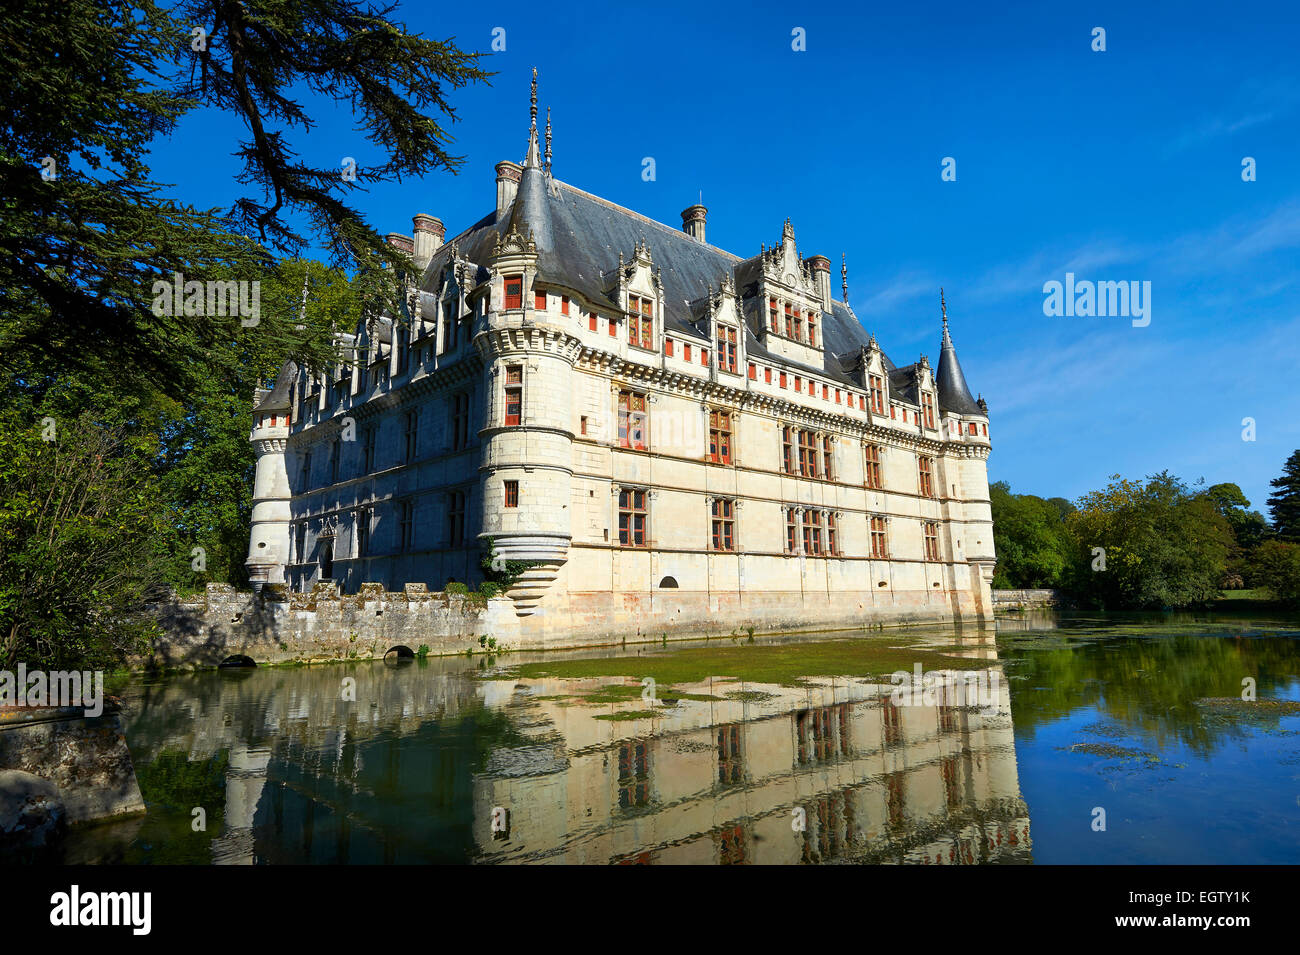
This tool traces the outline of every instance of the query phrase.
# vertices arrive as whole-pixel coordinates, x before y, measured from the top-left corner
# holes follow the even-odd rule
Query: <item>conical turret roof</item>
[[[961,414],[979,414],[983,413],[973,397],[967,384],[948,330],[945,303],[943,319],[943,332],[940,356],[936,377],[940,409],[951,411]]]

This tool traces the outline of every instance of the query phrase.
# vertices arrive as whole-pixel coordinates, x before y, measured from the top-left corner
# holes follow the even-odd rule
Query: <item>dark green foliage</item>
[[[180,272],[188,282],[225,278],[253,281],[274,262],[268,249],[296,254],[304,243],[286,217],[302,217],[327,241],[338,266],[356,267],[366,298],[390,297],[392,287],[382,266],[407,264],[340,196],[363,183],[459,166],[439,117],[455,120],[445,92],[486,78],[475,58],[452,45],[411,36],[387,18],[391,10],[343,0],[194,0],[167,12],[149,0],[16,0],[0,19],[0,357],[10,374],[34,364],[47,374],[73,368],[121,390],[182,396],[203,379],[211,349],[255,334],[277,342],[284,354],[323,363],[330,343],[296,334],[296,310],[263,309],[259,326],[243,327],[239,315],[155,315],[154,282]],[[242,198],[229,215],[192,208],[149,179],[148,151],[157,136],[171,134],[183,113],[199,104],[231,112],[251,131],[239,150],[247,165],[242,181],[262,188],[262,200]],[[312,128],[310,112],[288,94],[302,90],[352,104],[368,140],[381,147],[386,162],[359,170],[356,182],[344,181],[340,169],[310,169],[297,163],[285,130]],[[192,50],[189,31],[194,23],[208,26],[207,50]]]
[[[278,250],[299,253],[305,241],[283,219],[287,212],[309,215],[316,234],[326,240],[339,266],[360,262],[366,270],[404,262],[343,198],[346,193],[367,183],[398,181],[442,168],[455,172],[464,161],[447,150],[453,138],[443,122],[457,119],[447,93],[490,77],[478,66],[479,54],[463,52],[450,41],[438,41],[407,33],[404,25],[390,19],[397,6],[347,0],[182,0],[173,10],[178,23],[207,25],[206,48],[189,54],[181,63],[193,72],[180,91],[199,102],[239,117],[249,134],[237,153],[246,165],[241,181],[261,187],[262,198],[242,198],[231,213],[239,228],[254,232]],[[348,106],[358,122],[358,129],[386,160],[379,165],[356,167],[354,180],[344,179],[341,166],[314,167],[300,161],[285,137],[288,130],[311,130],[316,124],[297,98],[303,89]]]
[[[1249,511],[1250,503],[1237,484],[1222,483],[1211,486],[1201,493],[1227,521],[1233,532],[1234,543],[1230,551],[1226,569],[1225,582],[1239,588],[1245,580],[1254,585],[1252,556],[1257,547],[1272,534],[1266,519],[1258,511]]]
[[[408,34],[386,8],[348,0],[193,0],[164,9],[150,0],[14,0],[0,19],[0,420],[4,450],[0,488],[0,654],[46,664],[114,661],[146,634],[131,623],[146,597],[168,583],[184,591],[214,579],[242,584],[253,458],[248,443],[251,393],[291,358],[313,368],[334,362],[331,328],[352,329],[367,307],[393,297],[392,267],[409,269],[409,260],[386,244],[343,199],[367,183],[459,167],[446,125],[456,119],[447,94],[486,78],[474,54]],[[147,158],[187,111],[203,105],[232,115],[245,126],[243,183],[258,190],[227,211],[196,209],[152,179]],[[313,169],[297,161],[289,135],[308,132],[321,99],[349,105],[381,160],[346,181],[341,168]],[[260,282],[257,314],[167,314],[154,283],[171,282],[176,272],[187,282]],[[274,255],[301,249],[301,221],[354,276]],[[53,418],[60,440],[48,445],[39,439],[39,421]],[[67,487],[52,488],[44,472],[56,464]],[[172,148],[227,149],[210,140]],[[196,24],[208,31],[204,45],[191,40]]]
[[[1268,498],[1268,506],[1273,524],[1273,529],[1279,539],[1300,544],[1300,450],[1296,450],[1284,464],[1282,476],[1269,483],[1277,490]]]
[[[1250,570],[1252,581],[1258,585],[1265,588],[1277,599],[1293,605],[1300,605],[1300,545],[1286,541],[1270,540],[1260,545],[1252,556]]]
[[[1107,609],[1154,609],[1203,605],[1217,597],[1234,541],[1231,528],[1214,503],[1203,494],[1193,494],[1184,483],[1165,471],[1140,482],[1115,476],[1107,488],[1084,495],[1067,524],[1075,543],[1069,587],[1083,603]],[[1104,549],[1104,570],[1101,564],[1098,548]]]
[[[545,561],[527,560],[502,560],[497,557],[494,538],[486,538],[484,542],[484,550],[480,559],[480,568],[484,575],[486,581],[496,584],[502,592],[506,591],[530,568],[543,565]]]
[[[156,542],[167,532],[161,521],[157,489],[139,462],[140,445],[120,428],[96,422],[91,415],[40,422],[8,408],[0,417],[0,509],[0,669],[12,669],[19,660],[49,668],[110,668],[126,653],[143,648],[154,627],[134,613],[156,590],[165,570]]]
[[[1031,495],[1013,495],[1007,482],[997,482],[990,486],[990,495],[997,563],[993,585],[997,589],[1036,588],[1054,588],[1060,586],[1070,560],[1071,546],[1063,517],[1072,507],[1062,498],[1047,500]]]

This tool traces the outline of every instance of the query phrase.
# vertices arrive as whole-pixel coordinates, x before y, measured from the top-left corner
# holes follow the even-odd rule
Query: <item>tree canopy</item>
[[[15,0],[0,25],[0,415],[0,657],[48,663],[113,661],[148,636],[149,624],[135,612],[166,584],[185,591],[213,579],[242,584],[254,459],[249,443],[252,392],[291,358],[314,368],[333,364],[335,329],[351,329],[367,310],[393,301],[395,270],[409,270],[410,258],[385,242],[351,203],[365,184],[458,169],[463,161],[451,151],[454,91],[489,78],[475,53],[412,34],[392,17],[395,7],[348,0],[191,0],[164,7],[150,0]],[[228,210],[198,208],[152,178],[148,154],[189,112],[202,107],[234,116],[247,133],[234,147],[248,192]],[[292,138],[313,129],[321,102],[345,104],[357,119],[362,142],[378,147],[380,162],[353,170],[303,161]],[[213,286],[247,290],[256,314],[213,305]],[[178,273],[184,283],[200,282],[198,298],[171,309]],[[298,258],[311,238],[329,250],[330,267]]]

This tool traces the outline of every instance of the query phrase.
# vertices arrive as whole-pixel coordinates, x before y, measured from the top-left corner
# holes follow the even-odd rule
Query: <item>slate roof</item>
[[[772,359],[797,367],[798,363],[769,354],[754,333],[762,327],[761,303],[757,293],[763,269],[758,255],[745,260],[680,231],[555,179],[540,166],[526,160],[513,204],[498,217],[495,211],[442,245],[433,256],[426,274],[438,275],[455,245],[461,257],[478,265],[480,281],[498,238],[513,230],[536,243],[539,276],[547,286],[575,291],[588,301],[616,308],[617,270],[620,254],[630,263],[637,243],[647,244],[665,290],[665,330],[676,338],[707,339],[696,323],[705,315],[706,296],[719,288],[725,276],[733,277],[746,322],[746,352],[756,360]],[[861,389],[854,373],[861,350],[871,338],[848,305],[833,301],[830,312],[823,312],[820,320],[824,358],[822,366],[812,370]],[[959,411],[973,405],[949,341],[945,347],[952,361],[939,363],[941,370],[950,369],[950,387],[959,388],[945,406],[942,392],[939,405]],[[917,402],[910,366],[905,377],[882,352],[894,395]]]
[[[263,399],[254,406],[254,412],[281,411],[287,411],[291,409],[290,392],[292,386],[298,375],[298,366],[294,361],[290,360],[283,365],[273,386]]]
[[[939,396],[939,406],[941,410],[948,410],[961,414],[984,414],[985,412],[971,395],[945,322],[936,380]]]

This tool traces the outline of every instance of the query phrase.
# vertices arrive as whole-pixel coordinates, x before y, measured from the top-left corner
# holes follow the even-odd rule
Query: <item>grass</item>
[[[623,711],[614,713],[597,715],[593,718],[600,720],[619,722],[653,718],[656,714],[651,711],[639,711]]]
[[[988,668],[992,661],[951,656],[928,646],[899,646],[908,638],[895,636],[826,641],[744,645],[729,647],[698,647],[638,656],[547,661],[520,664],[510,669],[509,677],[521,679],[559,678],[580,679],[623,677],[639,681],[651,676],[656,681],[658,697],[697,698],[674,690],[675,686],[702,683],[711,678],[727,678],[749,682],[799,687],[809,678],[854,676],[887,678],[893,671],[911,671],[917,661],[927,670],[971,670]],[[640,683],[634,686],[601,688],[596,696],[608,695],[607,703],[640,696]]]

